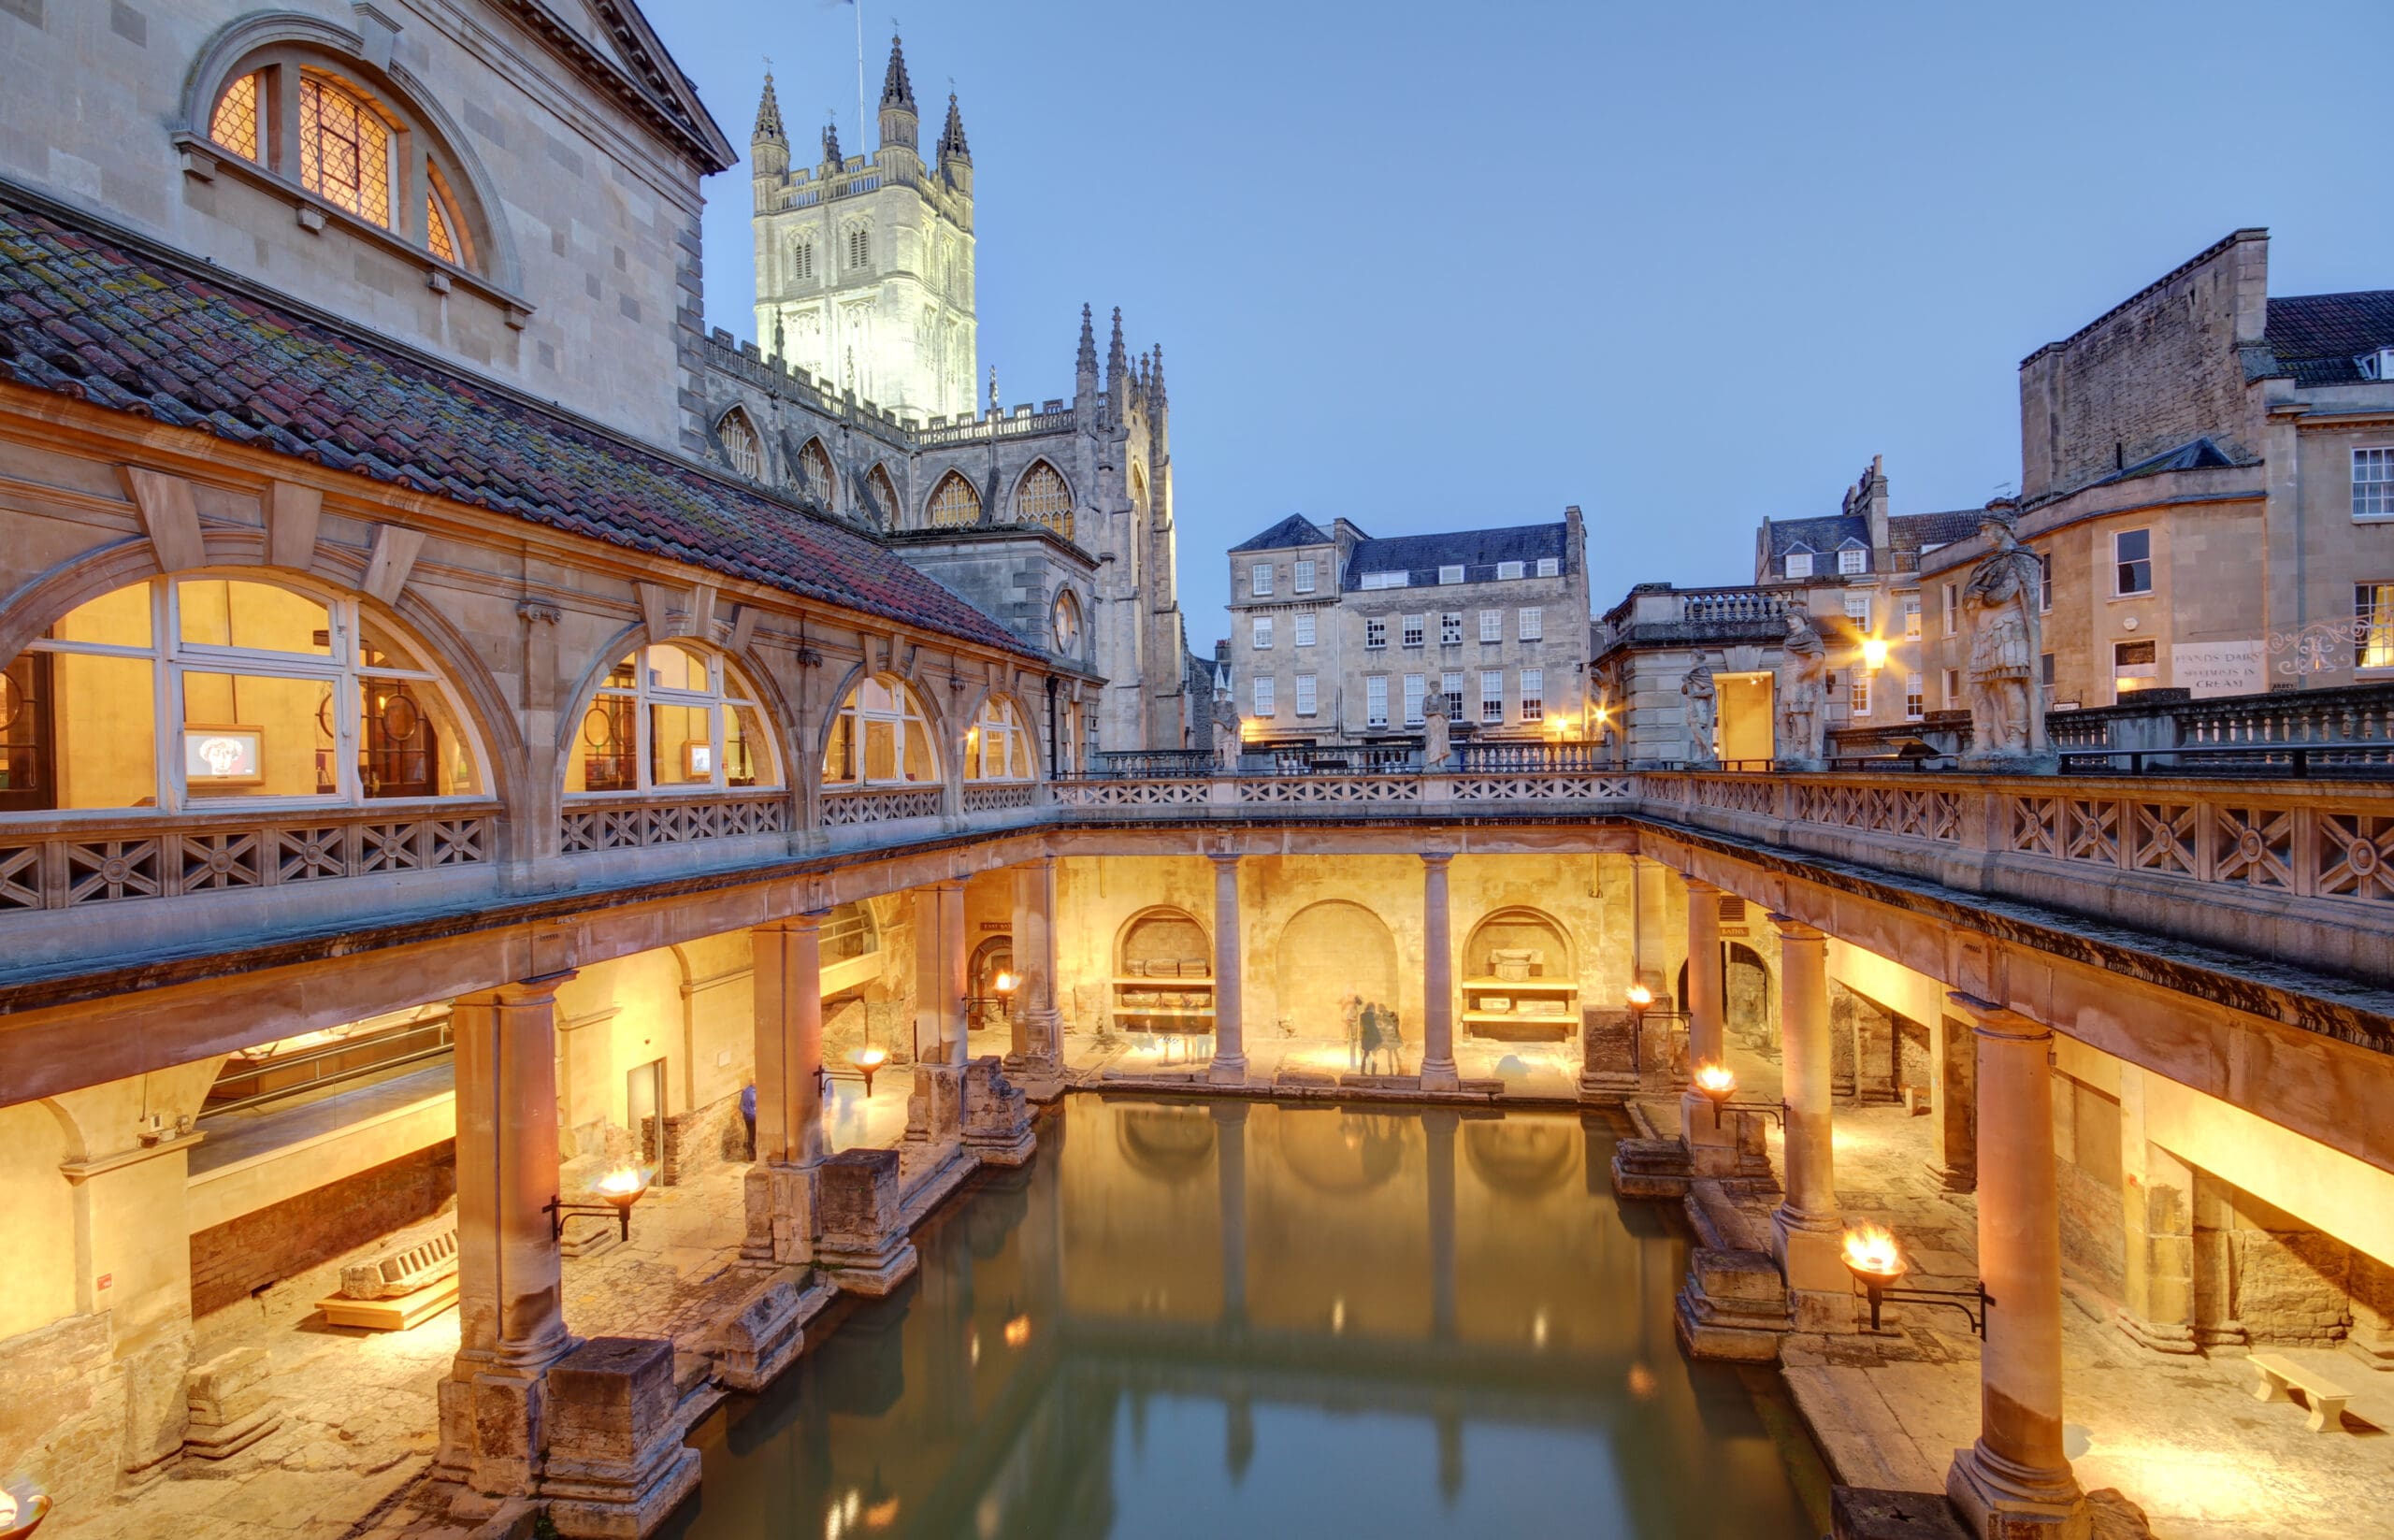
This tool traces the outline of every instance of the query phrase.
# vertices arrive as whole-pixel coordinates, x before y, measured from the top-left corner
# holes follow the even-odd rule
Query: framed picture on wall
[[[711,743],[692,741],[685,744],[685,774],[693,779],[712,777],[714,759]]]
[[[183,766],[186,784],[199,789],[254,786],[264,784],[262,728],[254,726],[185,724],[183,730]]]

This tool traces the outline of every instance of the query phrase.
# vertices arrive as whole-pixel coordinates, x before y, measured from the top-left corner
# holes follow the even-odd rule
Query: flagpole
[[[869,156],[871,152],[863,133],[865,98],[865,84],[861,0],[850,0],[856,15],[858,101],[858,114],[856,134],[858,153]]]

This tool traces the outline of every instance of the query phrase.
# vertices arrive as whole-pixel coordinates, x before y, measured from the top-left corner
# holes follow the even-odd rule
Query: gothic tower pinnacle
[[[880,143],[885,147],[894,145],[917,150],[919,119],[899,36],[894,34],[879,108]]]
[[[940,167],[947,182],[968,197],[972,191],[973,163],[962,122],[956,94],[951,92],[946,118],[938,147]]]
[[[759,209],[764,207],[771,188],[786,177],[789,162],[788,144],[775,92],[773,76],[767,70],[752,137],[751,164]]]

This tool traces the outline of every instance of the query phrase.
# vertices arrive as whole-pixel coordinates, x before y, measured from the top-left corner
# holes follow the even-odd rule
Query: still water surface
[[[1736,1372],[1684,1361],[1672,1339],[1671,1299],[1685,1271],[1685,1244],[1641,1205],[1616,1206],[1608,1184],[1612,1128],[1561,1112],[1486,1117],[1261,1103],[1132,1101],[1074,1095],[1045,1121],[1034,1164],[982,1183],[922,1237],[920,1274],[892,1299],[855,1307],[764,1397],[734,1400],[699,1431],[704,1487],[672,1529],[687,1540],[1249,1536],[1407,1540],[1417,1536],[1817,1537],[1796,1487],[1818,1490],[1818,1467],[1774,1402],[1757,1403]]]

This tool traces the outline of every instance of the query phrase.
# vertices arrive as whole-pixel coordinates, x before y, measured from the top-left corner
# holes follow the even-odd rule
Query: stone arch
[[[1011,502],[1010,514],[1017,522],[1045,526],[1069,540],[1074,539],[1074,497],[1068,480],[1046,456],[1040,456],[1017,478]]]
[[[1376,1004],[1393,1013],[1402,996],[1396,943],[1386,923],[1369,908],[1344,899],[1316,902],[1293,914],[1282,930],[1276,952],[1277,1015],[1294,1036],[1319,1041],[1349,1042],[1352,1032],[1343,1002],[1350,995],[1362,1005]],[[1408,1043],[1418,1042],[1418,1026],[1399,1021],[1398,1032]]]
[[[902,504],[895,482],[885,464],[875,463],[863,479],[863,507],[868,524],[884,531],[897,527]]]
[[[743,405],[733,404],[717,418],[712,430],[726,463],[736,472],[752,481],[762,482],[767,480],[765,439]]]
[[[850,713],[863,684],[875,679],[900,692],[922,723],[935,759],[929,773],[911,783],[926,788],[945,786],[956,770],[961,733],[951,737],[951,715],[931,692],[918,688],[911,676],[894,669],[873,670],[861,660],[845,672],[829,695],[829,704],[810,750],[813,757],[811,783],[824,788],[893,783],[844,779],[835,782],[829,778],[827,763],[834,747],[842,717]]]
[[[820,503],[826,511],[836,511],[836,477],[831,457],[821,438],[817,436],[807,439],[793,461],[793,469],[799,491]]]
[[[1567,927],[1548,913],[1531,906],[1514,905],[1492,911],[1475,926],[1465,943],[1460,965],[1466,978],[1497,977],[1494,952],[1526,950],[1543,954],[1531,962],[1531,977],[1569,980],[1577,977],[1575,948]]]
[[[318,17],[283,9],[247,16],[224,25],[198,50],[186,76],[176,133],[209,141],[216,106],[229,84],[266,65],[311,63],[351,81],[399,120],[398,125],[428,141],[416,152],[429,166],[429,179],[461,221],[470,250],[457,252],[457,266],[478,272],[503,290],[519,293],[524,289],[520,260],[495,181],[470,147],[470,142],[432,90],[398,60],[374,61],[361,34]],[[267,174],[283,180],[281,170],[262,166]]]
[[[1723,942],[1723,1030],[1776,1038],[1777,984],[1761,955],[1742,942]],[[1677,976],[1677,1000],[1682,1013],[1688,1009],[1688,965],[1683,961]]]
[[[557,762],[555,785],[561,793],[570,768],[568,760],[582,741],[587,720],[612,669],[650,644],[670,642],[723,659],[739,675],[767,728],[779,776],[773,789],[788,790],[809,784],[795,750],[800,740],[800,724],[769,671],[756,660],[699,636],[651,637],[644,623],[635,623],[614,632],[583,667],[568,697],[569,705],[560,712],[555,741]],[[723,696],[730,699],[733,688],[728,676]]]
[[[984,512],[981,493],[960,470],[951,468],[943,475],[935,484],[926,504],[923,523],[925,527],[959,527],[979,523]]]
[[[361,619],[382,627],[422,660],[422,671],[434,674],[465,728],[484,783],[480,794],[518,812],[525,806],[526,747],[515,709],[480,654],[448,616],[412,587],[387,603],[359,590],[368,558],[361,553],[324,551],[312,570],[272,566],[261,559],[241,559],[253,551],[262,558],[264,543],[253,534],[236,551],[210,532],[209,563],[170,571],[160,567],[151,541],[137,538],[101,548],[51,569],[22,586],[0,609],[0,665],[11,664],[60,620],[88,602],[153,581],[223,580],[281,588],[327,603],[353,602]]]
[[[1147,976],[1149,964],[1168,961],[1176,965],[1194,957],[1202,962],[1210,975],[1212,944],[1207,928],[1188,911],[1173,905],[1156,905],[1138,911],[1126,919],[1116,934],[1114,948],[1115,971],[1118,977]]]

